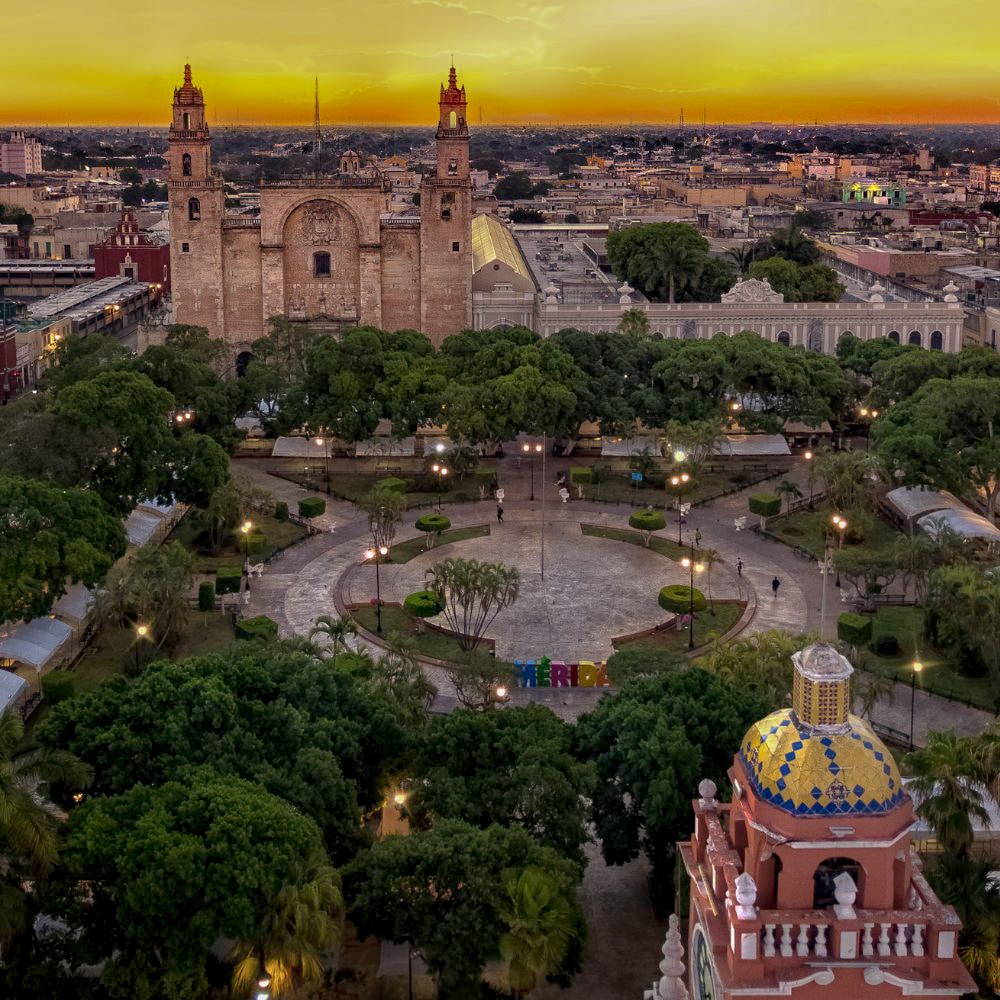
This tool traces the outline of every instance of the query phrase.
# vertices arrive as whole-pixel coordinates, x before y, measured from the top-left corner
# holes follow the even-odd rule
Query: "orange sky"
[[[10,0],[0,18],[6,47],[0,121],[27,124],[164,124],[186,58],[207,98],[210,123],[311,123],[314,76],[319,75],[323,122],[432,124],[438,83],[446,74],[451,52],[470,96],[470,121],[487,123],[675,121],[682,105],[689,123],[707,113],[709,121],[1000,121],[1000,3],[974,0],[958,8],[944,0],[869,0],[854,7],[830,0],[396,0],[172,0],[156,4],[122,0],[48,0],[40,5]]]

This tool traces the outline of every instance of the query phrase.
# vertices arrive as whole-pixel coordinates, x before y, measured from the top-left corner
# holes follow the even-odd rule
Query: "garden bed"
[[[432,478],[423,474],[391,473],[385,471],[365,473],[331,471],[329,495],[351,502],[356,503],[373,489],[378,481],[397,474],[402,479],[427,480]],[[455,503],[480,501],[480,487],[486,490],[486,498],[490,497],[489,486],[495,474],[492,467],[467,473],[464,479],[446,478],[439,499],[444,503]],[[437,488],[428,481],[426,487],[406,491],[408,509],[436,505],[439,498]],[[299,473],[273,473],[317,494],[326,492],[325,476]]]
[[[696,649],[708,643],[712,638],[724,635],[740,621],[746,606],[743,602],[729,601],[716,601],[713,610],[711,606],[703,612],[696,614],[694,625],[694,641]],[[675,628],[652,630],[650,634],[614,642],[614,650],[639,649],[683,656],[688,650],[688,630],[679,626]]]
[[[177,541],[195,554],[194,575],[214,574],[221,565],[243,564],[244,556],[236,534],[230,534],[218,553],[213,554],[201,551],[197,541],[204,530],[196,510],[191,510],[173,529],[167,541]],[[261,532],[265,539],[263,550],[250,554],[250,561],[254,563],[267,560],[279,552],[295,544],[308,535],[308,529],[291,521],[280,521],[270,515],[256,513],[251,517],[255,530]]]
[[[422,535],[393,545],[388,556],[385,561],[396,564],[404,564],[427,550],[427,535]],[[488,536],[490,532],[490,525],[478,525],[445,530],[436,537],[433,547],[435,549],[447,544],[473,538]]]
[[[644,538],[640,532],[632,529],[601,526],[583,523],[581,527],[582,533],[587,536],[603,538],[646,547]],[[675,561],[691,556],[691,548],[686,545],[680,545],[668,537],[670,528],[669,523],[667,528],[662,532],[652,535],[648,548]],[[707,550],[695,548],[696,554]]]
[[[612,472],[604,482],[579,484],[583,492],[582,499],[600,502],[654,507],[668,510],[675,509],[676,499],[673,493],[667,492],[658,478],[658,486],[643,480],[638,487],[630,479],[630,473]],[[685,503],[701,504],[783,474],[780,469],[748,475],[744,473],[704,472],[695,477],[695,486],[680,500]],[[570,484],[574,497],[579,496],[577,484]]]
[[[790,514],[768,519],[765,533],[768,537],[801,550],[819,560],[824,556],[827,528],[832,529],[831,518],[836,511],[826,503],[817,504],[815,510],[801,509]],[[882,549],[899,537],[900,533],[880,517],[872,514],[871,525],[864,541],[858,545],[875,550]],[[751,522],[757,521],[755,515],[747,515]],[[845,539],[845,548],[858,547],[848,544]]]

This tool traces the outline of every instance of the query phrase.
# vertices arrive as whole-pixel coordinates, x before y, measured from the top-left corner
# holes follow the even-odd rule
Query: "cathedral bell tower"
[[[439,100],[439,119],[436,134],[436,173],[432,176],[424,175],[421,188],[421,330],[437,344],[445,337],[472,325],[472,260],[471,241],[472,191],[469,170],[469,134],[466,114],[467,102],[464,86],[458,87],[456,69],[451,66],[447,87],[441,84]]]
[[[185,65],[183,85],[174,89],[171,124],[168,132],[170,245],[173,309],[175,322],[205,326],[213,336],[222,336],[224,323],[222,220],[224,209],[223,179],[213,176],[211,164],[211,144],[202,91],[193,85],[190,65]]]

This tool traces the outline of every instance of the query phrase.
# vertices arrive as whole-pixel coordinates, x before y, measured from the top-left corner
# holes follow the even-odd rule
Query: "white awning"
[[[381,457],[404,456],[415,456],[416,442],[415,437],[396,438],[389,436],[372,438],[364,441],[358,442],[355,447],[355,456]]]
[[[72,634],[72,629],[64,622],[48,618],[38,618],[26,623],[5,626],[0,634],[0,658],[28,665],[40,670],[53,659]]]
[[[0,715],[4,714],[7,709],[19,705],[24,699],[28,689],[27,681],[8,670],[0,670]]]
[[[763,434],[730,434],[723,437],[719,444],[717,453],[722,456],[741,457],[747,458],[754,457],[789,456],[791,452],[784,436],[780,434],[769,435]]]
[[[984,517],[970,511],[946,510],[925,515],[917,520],[917,525],[934,538],[944,525],[961,536],[967,538],[978,538],[993,542],[1000,541],[1000,530]]]
[[[82,583],[68,585],[67,592],[53,605],[52,612],[56,617],[76,626],[82,625],[88,616],[94,600],[93,595]]]
[[[912,520],[935,511],[954,510],[965,511],[969,508],[949,492],[925,486],[908,486],[895,488],[885,495],[885,502],[902,517]]]
[[[162,518],[155,514],[141,511],[137,508],[130,513],[125,521],[125,526],[129,544],[141,547],[148,543],[163,522]]]

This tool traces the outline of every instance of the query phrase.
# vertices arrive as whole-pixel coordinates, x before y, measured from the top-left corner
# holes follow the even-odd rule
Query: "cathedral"
[[[447,86],[440,87],[435,170],[422,178],[419,216],[390,214],[391,182],[375,169],[362,168],[356,153],[343,153],[338,173],[261,182],[259,217],[226,214],[224,179],[212,166],[211,143],[202,90],[193,84],[190,66],[185,66],[183,85],[174,91],[169,140],[170,261],[175,322],[203,326],[230,345],[234,357],[246,356],[253,341],[266,334],[269,318],[277,316],[332,332],[356,325],[419,329],[435,343],[472,325],[472,212],[466,94],[452,66]]]

